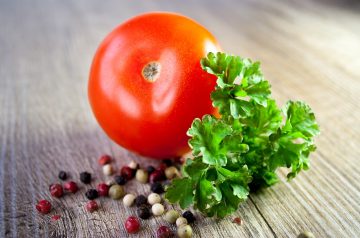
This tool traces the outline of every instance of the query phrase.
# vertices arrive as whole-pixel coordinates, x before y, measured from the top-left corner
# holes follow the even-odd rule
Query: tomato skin
[[[141,155],[159,159],[173,157],[179,157],[189,150],[186,133],[194,118],[201,117],[205,114],[214,114],[215,110],[211,104],[210,95],[216,85],[216,78],[202,70],[200,64],[200,59],[210,52],[220,51],[220,47],[214,37],[203,27],[189,18],[173,13],[156,12],[140,15],[125,22],[113,30],[101,43],[94,57],[90,72],[88,91],[90,104],[97,120],[109,137],[122,146]],[[156,62],[160,67],[155,82],[149,82],[143,75],[143,70],[150,62]]]

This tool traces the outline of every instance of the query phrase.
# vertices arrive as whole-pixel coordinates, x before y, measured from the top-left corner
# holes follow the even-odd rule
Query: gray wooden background
[[[194,237],[296,237],[301,231],[311,231],[318,237],[360,237],[360,160],[359,156],[360,128],[359,124],[360,112],[360,1],[338,1],[232,0],[226,1],[204,0],[200,1],[178,0],[119,0],[115,1],[71,0],[25,1],[0,1],[0,237],[127,237],[122,224],[127,216],[134,213],[134,209],[125,209],[121,203],[107,199],[99,199],[102,209],[90,215],[83,208],[86,201],[84,194],[85,189],[95,185],[82,186],[81,191],[75,195],[57,199],[50,198],[47,188],[50,183],[57,181],[57,174],[60,169],[69,171],[73,179],[78,181],[78,172],[86,170],[93,171],[97,181],[105,180],[97,163],[98,156],[108,152],[116,157],[115,166],[119,167],[134,159],[146,164],[156,162],[141,159],[112,143],[99,128],[91,112],[87,99],[87,80],[90,63],[97,46],[106,34],[122,21],[139,13],[156,10],[176,11],[192,17],[207,27],[219,40],[225,51],[261,61],[266,77],[273,85],[272,90],[277,100],[282,103],[289,98],[308,101],[316,113],[322,132],[317,141],[318,149],[312,156],[312,169],[299,175],[297,179],[288,183],[284,179],[277,185],[253,195],[242,205],[237,213],[245,222],[241,227],[230,222],[234,216],[219,220],[200,217],[194,228]],[[130,237],[152,237],[157,226],[165,222],[161,217],[143,223],[141,232]],[[34,206],[41,197],[51,199],[55,208],[49,216],[39,215]],[[149,186],[139,186],[133,181],[126,189],[131,192],[148,194]],[[62,216],[56,223],[49,218],[56,213]]]

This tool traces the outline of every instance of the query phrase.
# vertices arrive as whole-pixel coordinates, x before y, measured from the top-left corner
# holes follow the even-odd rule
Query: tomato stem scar
[[[160,74],[161,67],[160,63],[156,62],[151,62],[144,66],[144,67],[142,70],[142,74],[143,78],[149,82],[155,82],[158,78]]]

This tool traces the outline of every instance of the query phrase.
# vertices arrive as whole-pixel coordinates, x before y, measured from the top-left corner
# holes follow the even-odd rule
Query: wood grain
[[[101,211],[91,214],[84,211],[84,193],[85,189],[96,186],[96,182],[82,187],[78,194],[60,199],[50,198],[46,187],[57,180],[57,174],[60,169],[67,170],[76,182],[80,171],[93,171],[96,181],[106,180],[97,163],[97,157],[104,153],[112,154],[116,159],[114,166],[119,167],[131,160],[136,160],[142,163],[157,163],[139,157],[119,147],[110,141],[98,126],[88,105],[86,91],[88,71],[96,47],[105,35],[118,24],[131,16],[148,11],[160,10],[180,12],[199,21],[217,36],[225,51],[260,60],[266,76],[273,85],[272,89],[276,99],[283,104],[288,98],[306,100],[316,113],[322,132],[317,141],[318,149],[312,157],[312,169],[290,182],[283,180],[274,187],[252,194],[235,215],[222,220],[211,219],[198,216],[198,222],[194,227],[195,237],[295,237],[302,231],[311,231],[318,237],[360,237],[360,176],[359,172],[360,112],[360,56],[360,5],[358,1],[294,1],[277,0],[217,1],[144,0],[134,1],[56,0],[36,1],[0,1],[0,228],[0,237],[128,237],[122,226],[126,217],[134,213],[134,209],[127,209],[119,202],[100,198]],[[61,214],[61,219],[55,222],[48,216],[40,216],[33,205],[41,198],[52,199],[55,208],[50,215]],[[154,237],[154,228],[164,223],[163,218],[154,218],[143,224],[141,232],[130,237]],[[149,194],[149,185],[139,186],[134,180],[126,187],[129,192]],[[230,222],[233,216],[240,216],[245,222],[241,227]]]

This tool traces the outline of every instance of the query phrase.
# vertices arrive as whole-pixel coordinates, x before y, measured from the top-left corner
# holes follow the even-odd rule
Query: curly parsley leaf
[[[319,128],[316,122],[314,114],[309,106],[303,102],[297,102],[289,101],[282,112],[277,106],[275,100],[271,99],[270,83],[264,79],[259,63],[222,53],[209,53],[206,58],[201,59],[201,66],[207,72],[217,76],[217,85],[211,95],[212,102],[221,115],[221,119],[207,114],[201,119],[195,119],[187,133],[191,138],[189,142],[195,159],[188,159],[182,169],[184,177],[180,179],[175,179],[167,189],[165,197],[172,203],[178,202],[182,208],[192,205],[207,216],[216,216],[221,218],[236,211],[240,203],[248,197],[250,191],[275,184],[279,180],[275,170],[281,167],[290,168],[287,178],[292,179],[301,171],[309,169],[309,156],[316,148],[313,137],[319,134]]]

